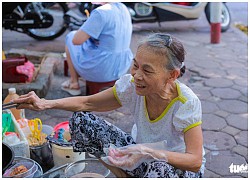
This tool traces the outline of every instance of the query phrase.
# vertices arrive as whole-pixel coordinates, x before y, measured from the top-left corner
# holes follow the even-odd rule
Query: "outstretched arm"
[[[17,99],[12,101],[15,103],[21,104],[17,108],[19,109],[29,109],[39,111],[47,109],[59,109],[76,112],[79,111],[108,111],[116,109],[120,107],[121,107],[114,95],[113,92],[112,88],[110,88],[106,90],[96,94],[89,96],[85,96],[71,97],[59,99],[51,100],[41,99],[33,92],[27,93],[29,94],[22,95]]]

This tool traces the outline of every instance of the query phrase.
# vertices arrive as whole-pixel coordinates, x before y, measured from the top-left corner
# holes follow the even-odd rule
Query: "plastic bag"
[[[23,64],[25,65],[21,65],[16,67],[16,71],[20,74],[24,74],[24,75],[28,76],[28,78],[26,82],[31,82],[33,78],[33,75],[35,71],[35,67],[33,63],[29,61],[28,61]]]
[[[19,143],[20,141],[20,140],[17,133],[11,132],[6,132],[3,137],[3,142],[9,145],[14,145]]]
[[[20,128],[24,128],[28,127],[28,119],[24,118],[20,118],[22,119],[18,119],[16,120],[20,127]]]
[[[6,132],[15,132],[14,128],[14,124],[12,120],[11,114],[7,113],[2,113],[2,135]]]

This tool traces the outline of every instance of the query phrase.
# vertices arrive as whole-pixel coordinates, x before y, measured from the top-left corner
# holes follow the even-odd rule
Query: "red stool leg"
[[[86,94],[89,95],[95,94],[99,92],[105,88],[107,88],[112,87],[115,83],[117,81],[103,82],[96,82],[86,81]]]
[[[68,76],[68,64],[66,58],[64,61],[64,76]]]

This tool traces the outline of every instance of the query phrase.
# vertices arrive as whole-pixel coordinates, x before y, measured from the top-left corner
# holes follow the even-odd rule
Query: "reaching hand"
[[[46,101],[45,99],[41,99],[36,95],[34,91],[30,92],[28,94],[22,95],[17,99],[13,100],[14,103],[21,104],[16,108],[19,109],[29,109],[37,111],[40,111],[45,109],[45,101]]]

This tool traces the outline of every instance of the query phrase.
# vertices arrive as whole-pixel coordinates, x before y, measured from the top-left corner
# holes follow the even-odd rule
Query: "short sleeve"
[[[185,132],[192,128],[202,124],[202,119],[201,121],[202,116],[202,112],[200,100],[198,98],[194,98],[194,99],[186,101],[185,103],[181,105],[174,116],[173,123],[174,126],[177,131],[180,131]]]
[[[113,87],[113,91],[114,95],[119,103],[120,105],[125,106],[129,104],[131,104],[133,97],[134,92],[133,81],[133,77],[129,74],[125,74],[127,75],[122,76],[119,80],[118,79]]]
[[[103,20],[102,16],[99,11],[95,10],[94,9],[91,13],[91,14],[87,20],[87,21],[79,28],[83,31],[87,33],[87,34],[95,39],[98,39],[101,33],[102,32],[105,25],[105,21]]]

